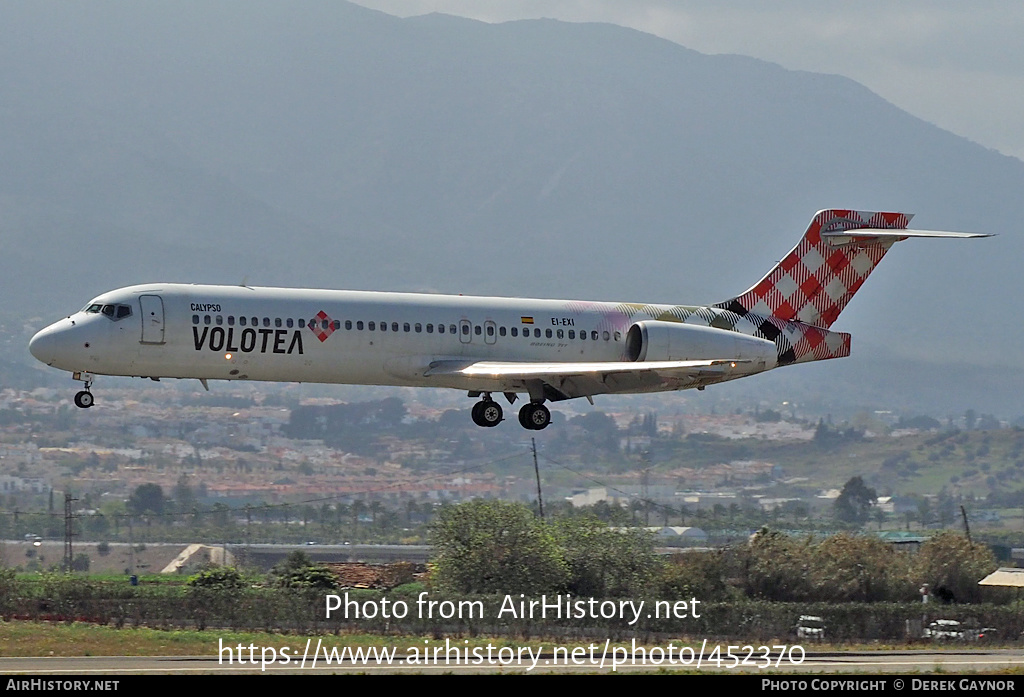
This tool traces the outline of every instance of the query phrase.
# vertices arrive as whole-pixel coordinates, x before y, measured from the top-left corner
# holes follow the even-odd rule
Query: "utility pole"
[[[251,544],[251,518],[252,508],[250,504],[246,503],[245,507],[246,517],[246,547],[248,548]]]
[[[539,514],[542,521],[544,521],[544,514],[541,489],[541,485],[535,438],[531,438],[531,444],[537,487]]]
[[[641,457],[645,466],[642,471],[641,490],[641,496],[644,507],[644,523],[645,527],[650,525],[650,507],[649,484],[649,479],[651,456],[649,449],[646,449],[642,452]]]
[[[72,497],[70,493],[65,493],[64,500],[64,520],[65,524],[64,537],[64,570],[69,573],[73,570],[72,564],[73,560],[73,546],[72,542],[73,536],[73,527],[72,502],[79,500]]]
[[[965,508],[962,504],[960,507],[962,515],[965,532],[967,538],[970,545],[973,546],[968,521],[968,519]]]
[[[135,549],[133,535],[133,517],[131,513],[128,516],[129,537],[130,557],[130,575],[134,575],[136,567],[135,556]]]

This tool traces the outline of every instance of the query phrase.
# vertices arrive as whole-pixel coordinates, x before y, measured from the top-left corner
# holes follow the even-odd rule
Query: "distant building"
[[[597,488],[592,488],[574,493],[566,498],[574,508],[578,508],[588,506],[592,506],[600,502],[605,502],[613,506],[623,506],[627,505],[631,497],[625,492],[614,491],[610,493],[606,487],[599,487]]]
[[[676,492],[676,496],[686,504],[699,507],[711,507],[717,504],[727,505],[739,502],[739,495],[733,491],[717,491],[713,492],[695,491],[686,491],[682,492]]]
[[[756,500],[760,508],[764,512],[770,512],[778,509],[782,509],[787,503],[794,502],[799,502],[802,500],[798,498],[757,498]]]
[[[656,538],[660,541],[666,541],[685,542],[697,545],[705,545],[708,540],[708,536],[706,532],[699,528],[695,527],[673,526],[665,526],[661,527],[649,527],[648,530],[654,533]]]
[[[0,475],[0,493],[17,493],[28,492],[40,494],[45,493],[50,489],[45,479],[33,477],[22,477],[10,475]]]
[[[929,537],[902,531],[886,531],[877,533],[876,536],[886,542],[893,546],[894,549],[915,553],[919,551],[922,544],[928,541]]]
[[[1014,568],[1000,568],[980,581],[978,585],[1005,587],[1024,588],[1024,569]]]

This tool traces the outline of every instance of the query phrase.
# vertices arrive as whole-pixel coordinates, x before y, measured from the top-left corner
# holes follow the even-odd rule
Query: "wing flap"
[[[737,364],[738,360],[709,360],[630,362],[625,361],[613,362],[510,362],[480,361],[466,365],[458,371],[465,375],[487,376],[496,377],[502,376],[535,377],[562,375],[581,375],[667,371],[702,370],[712,368],[718,369],[728,363]],[[434,371],[433,366],[428,374]]]
[[[745,360],[716,359],[710,360],[631,362],[585,362],[577,363],[555,362],[513,362],[444,360],[433,362],[423,376],[428,377],[443,378],[459,377],[474,382],[478,388],[493,391],[526,391],[535,393],[541,385],[545,394],[553,401],[616,392],[660,390],[671,384],[671,389],[682,389],[720,380],[729,377],[731,373],[742,372],[741,364],[751,363]]]

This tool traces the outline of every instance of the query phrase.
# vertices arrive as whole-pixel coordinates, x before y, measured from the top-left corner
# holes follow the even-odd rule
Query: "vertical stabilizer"
[[[817,212],[797,246],[757,284],[741,295],[716,305],[745,317],[748,313],[788,321],[796,321],[823,328],[829,328],[890,247],[902,237],[882,232],[906,229],[912,215],[899,213],[873,212],[829,209]],[[856,235],[855,230],[864,230],[864,235]]]

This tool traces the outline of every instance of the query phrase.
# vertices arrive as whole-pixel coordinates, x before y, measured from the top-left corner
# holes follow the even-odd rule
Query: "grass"
[[[162,630],[146,628],[117,628],[80,623],[59,623],[12,621],[0,623],[0,657],[77,656],[190,656],[215,655],[221,646],[229,647],[256,645],[258,656],[260,646],[289,647],[301,654],[308,637],[288,634],[206,630]],[[325,635],[323,645],[329,647],[345,645],[365,647],[387,645],[403,649],[424,645],[424,637],[359,634],[345,634],[339,636]],[[469,640],[468,646],[484,646],[488,643],[498,646],[535,646],[543,644],[542,640],[516,641],[505,638],[474,637]],[[464,647],[464,638],[452,639]],[[316,647],[315,636],[310,651]],[[439,640],[430,638],[431,646]]]
[[[148,656],[171,655],[197,655],[209,653],[212,646],[216,646],[216,638],[213,634],[194,631],[166,631],[142,628],[121,629],[77,623],[65,624],[17,621],[0,623],[0,656],[7,657],[51,656],[106,656],[129,655]],[[262,639],[267,641],[269,635]]]

